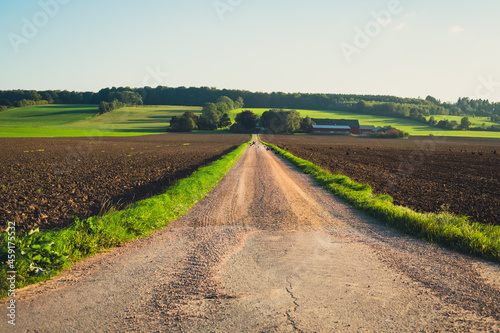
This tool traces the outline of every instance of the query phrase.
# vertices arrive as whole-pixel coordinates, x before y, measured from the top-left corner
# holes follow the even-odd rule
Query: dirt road
[[[18,293],[15,330],[7,324],[4,304],[2,310],[1,331],[36,332],[127,332],[132,331],[177,332],[398,332],[470,331],[500,332],[500,266],[450,252],[389,230],[338,201],[263,146],[251,146],[214,191],[183,217],[171,224],[168,229],[80,263],[60,276],[43,284],[26,288]]]

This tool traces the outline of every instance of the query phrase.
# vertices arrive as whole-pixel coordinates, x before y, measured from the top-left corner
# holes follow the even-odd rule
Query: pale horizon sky
[[[270,92],[275,91],[310,93],[375,94],[425,98],[431,95],[443,101],[455,102],[460,96],[500,102],[500,21],[497,17],[500,12],[500,1],[488,0],[471,1],[389,0],[362,0],[354,2],[330,0],[289,1],[239,0],[132,1],[62,0],[3,0],[0,9],[0,90],[15,89],[97,91],[105,87],[182,86],[200,86]]]

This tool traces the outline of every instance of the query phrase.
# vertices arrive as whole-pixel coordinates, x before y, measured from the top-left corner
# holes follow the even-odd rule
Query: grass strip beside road
[[[103,216],[89,218],[85,220],[76,219],[72,225],[65,229],[40,231],[36,229],[22,235],[16,235],[14,240],[10,240],[6,231],[0,240],[0,260],[2,264],[0,272],[0,299],[8,295],[8,271],[15,271],[16,289],[45,280],[57,275],[73,263],[95,254],[138,238],[146,237],[153,231],[164,228],[172,221],[187,213],[189,209],[206,196],[222,179],[246,150],[249,143],[245,143],[215,162],[196,171],[189,177],[179,181],[165,190],[163,194],[138,202],[121,211],[113,211]],[[15,245],[15,258],[12,262],[16,268],[9,267],[8,259],[9,251],[9,241]]]
[[[340,198],[357,209],[402,232],[462,253],[474,255],[489,260],[500,262],[500,226],[486,225],[470,221],[468,217],[458,216],[445,212],[437,214],[433,213],[420,213],[406,207],[394,205],[392,197],[388,195],[374,195],[369,185],[356,183],[346,176],[342,175],[333,175],[323,170],[318,166],[306,160],[301,159],[274,145],[262,142],[277,151],[281,156],[297,167],[304,173],[312,176],[317,183],[332,194]]]

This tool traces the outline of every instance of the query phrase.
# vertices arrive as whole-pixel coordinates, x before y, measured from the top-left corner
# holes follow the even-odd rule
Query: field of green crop
[[[200,112],[202,108],[196,107],[150,106],[123,108],[103,115],[97,116],[98,109],[96,105],[43,105],[7,110],[0,113],[0,137],[69,137],[92,136],[128,136],[163,133],[168,128],[171,117],[175,115],[180,115],[186,111]]]
[[[468,131],[453,131],[443,130],[433,127],[425,125],[419,122],[408,119],[394,118],[381,116],[365,115],[341,111],[329,111],[307,110],[297,110],[301,115],[303,117],[309,116],[312,118],[325,118],[348,119],[358,119],[361,125],[385,126],[390,125],[396,128],[407,132],[415,136],[427,136],[431,134],[437,136],[468,137],[495,138],[500,138],[500,132]],[[245,108],[245,110],[250,110],[259,116],[264,112],[270,110],[267,108],[252,108],[254,109]],[[242,109],[231,111],[231,117],[234,118]],[[459,122],[461,118],[457,117]],[[440,116],[435,116],[436,119]],[[471,121],[475,119],[472,117]]]
[[[62,105],[50,104],[52,105],[30,106],[22,108],[11,109],[0,112],[0,126],[5,127],[29,127],[52,126],[59,126],[91,118],[98,112],[98,107],[95,105]]]
[[[127,107],[110,112],[102,115],[70,124],[73,129],[104,129],[124,133],[129,132],[133,132],[145,134],[162,133],[169,127],[170,119],[174,116],[180,116],[187,111],[192,111],[196,113],[201,113],[201,107],[167,106],[142,106],[138,107]]]

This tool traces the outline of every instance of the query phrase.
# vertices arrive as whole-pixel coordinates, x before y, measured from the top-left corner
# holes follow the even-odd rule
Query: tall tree
[[[219,125],[220,128],[224,128],[228,127],[232,125],[232,122],[228,114],[226,113],[225,113],[220,120]]]
[[[255,130],[256,128],[257,123],[258,119],[256,115],[251,111],[247,110],[237,114],[235,120],[241,130],[245,132],[251,132]]]
[[[184,132],[190,132],[196,129],[195,123],[193,119],[193,118],[188,115],[185,114],[179,119],[178,126],[179,131]]]
[[[429,125],[434,126],[438,125],[437,124],[437,122],[433,116],[431,116],[428,121]]]
[[[465,130],[469,130],[472,124],[468,117],[464,117],[461,119],[460,128],[460,129]]]
[[[217,103],[223,103],[227,105],[229,109],[229,111],[235,109],[234,102],[229,97],[225,96],[222,96],[217,99]]]
[[[194,113],[190,111],[186,111],[181,117],[175,116],[172,117],[170,121],[170,126],[169,130],[173,132],[190,132],[198,128],[197,127],[197,126],[194,119],[192,118],[197,117]]]
[[[282,110],[278,110],[274,109],[265,112],[262,114],[261,119],[262,126],[268,131],[276,134],[285,133],[293,133],[300,129],[301,125],[301,118],[299,113],[295,110],[288,111]]]
[[[234,107],[235,109],[239,109],[244,107],[244,101],[242,97],[240,95],[234,103]]]
[[[104,101],[101,101],[99,105],[99,114],[103,114],[110,111],[111,109],[110,104]]]
[[[301,118],[299,112],[295,110],[291,110],[291,111],[286,112],[286,121],[287,119],[286,126],[286,130],[285,128],[286,133],[293,133],[300,129],[301,122]]]
[[[199,120],[199,129],[208,130],[214,130],[218,128],[218,125],[220,121],[220,117],[216,104],[212,103],[206,103],[202,110],[202,113]]]
[[[229,107],[228,104],[227,104],[223,102],[216,102],[217,110],[221,116],[222,115],[225,114],[232,110],[233,109]]]
[[[198,127],[199,121],[199,116],[193,112],[191,111],[187,111],[182,115],[185,116],[190,117],[192,118],[194,122],[196,127]]]
[[[314,124],[315,124],[313,120],[309,116],[305,116],[307,117],[301,119],[301,127],[300,125],[301,130],[305,132],[309,132]]]
[[[179,117],[177,116],[173,116],[170,121],[170,125],[169,130],[173,132],[177,132],[179,128],[178,123],[179,125]],[[103,103],[102,101],[101,103]]]

